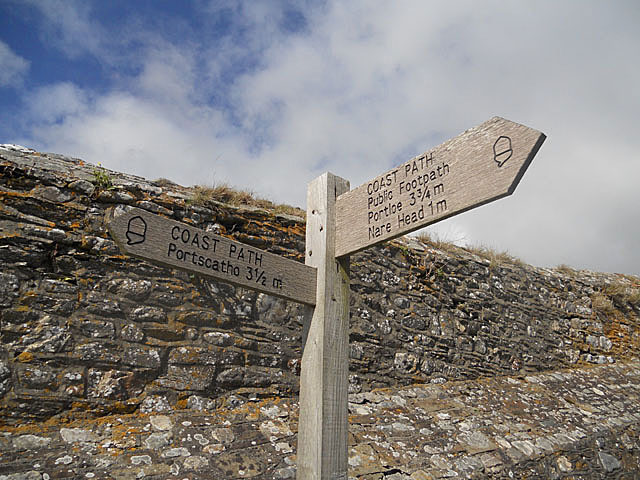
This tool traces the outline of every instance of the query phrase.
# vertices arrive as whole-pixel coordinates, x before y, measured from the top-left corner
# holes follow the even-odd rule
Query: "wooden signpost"
[[[541,132],[499,117],[494,118],[395,168],[349,192],[349,181],[326,172],[308,186],[305,265],[137,208],[116,209],[109,223],[109,230],[121,249],[132,255],[301,303],[306,305],[300,385],[300,405],[297,459],[297,478],[304,480],[347,480],[349,273],[349,255],[353,253],[511,194],[546,138]]]
[[[546,137],[540,132],[501,118],[495,117],[432,150],[380,175],[350,192],[347,180],[327,174],[311,183],[308,190],[306,263],[318,266],[318,299],[305,341],[302,361],[297,461],[299,478],[306,480],[346,480],[348,460],[347,431],[349,284],[349,255],[512,193]]]

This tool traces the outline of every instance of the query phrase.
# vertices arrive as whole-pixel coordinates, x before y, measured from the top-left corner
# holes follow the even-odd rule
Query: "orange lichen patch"
[[[6,424],[0,421],[0,431],[6,432],[18,435],[33,434],[37,435],[41,435],[46,433],[51,429],[48,427],[52,426],[54,430],[56,427],[55,423],[54,425],[43,423],[32,423],[10,424]]]
[[[25,351],[18,355],[16,359],[20,362],[25,363],[31,362],[34,358],[34,357],[33,353]]]
[[[125,443],[124,446],[130,449],[136,445],[126,442],[128,440],[133,440],[132,435],[141,435],[145,433],[144,428],[144,424],[140,423],[131,425],[128,420],[123,423],[116,423],[111,425],[110,432],[110,439],[118,443],[125,441]]]
[[[117,260],[124,261],[132,258],[127,255],[123,254],[119,254],[115,255],[109,255],[109,259],[113,260]]]
[[[638,324],[630,324],[629,319],[618,312],[610,321],[604,325],[604,333],[613,343],[611,353],[620,358],[630,358],[640,347],[640,336],[634,334],[638,329]]]
[[[30,192],[25,193],[21,192],[11,191],[0,191],[0,198],[5,197],[22,198],[29,197],[31,196]]]
[[[306,235],[306,224],[304,223],[296,223],[295,225],[287,227],[286,231],[289,235],[300,236]]]
[[[89,249],[93,246],[89,243],[89,239],[86,235],[82,235],[81,242],[81,247],[85,249]]]
[[[23,236],[17,233],[13,232],[12,233],[4,234],[0,235],[0,238],[4,239],[13,238],[20,238]]]

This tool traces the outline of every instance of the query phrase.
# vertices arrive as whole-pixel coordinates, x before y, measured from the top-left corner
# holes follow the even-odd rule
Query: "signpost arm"
[[[335,259],[335,205],[337,197],[349,190],[349,182],[330,173],[326,173],[309,183],[307,201],[306,249],[306,264],[317,268],[317,293],[315,308],[308,307],[305,317],[305,331],[300,382],[300,405],[297,458],[297,478],[304,480],[347,480],[347,448],[348,420],[347,416],[349,307],[349,256]]]

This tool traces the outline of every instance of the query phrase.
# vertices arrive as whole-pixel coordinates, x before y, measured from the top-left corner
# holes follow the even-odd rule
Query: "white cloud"
[[[329,2],[307,13],[306,28],[290,36],[283,26],[284,9],[269,2],[236,4],[233,17],[242,35],[216,38],[214,43],[171,43],[158,32],[140,32],[147,40],[138,61],[142,69],[116,90],[102,94],[81,92],[65,85],[69,108],[41,99],[58,122],[42,117],[32,138],[35,144],[152,178],[163,176],[188,184],[227,181],[282,201],[304,206],[307,183],[326,169],[351,180],[352,187],[496,114],[544,131],[548,138],[513,196],[443,222],[433,229],[448,237],[507,250],[537,264],[554,265],[566,262],[575,266],[640,273],[640,258],[633,240],[640,237],[635,206],[640,203],[637,182],[640,174],[638,126],[640,122],[640,65],[633,61],[639,40],[640,13],[634,2],[556,1],[540,0],[534,3],[512,2]],[[73,38],[75,21],[69,21],[62,38]],[[207,15],[222,14],[215,7]]]
[[[180,49],[162,42],[161,46],[155,46],[147,54],[142,71],[135,80],[134,84],[136,93],[143,97],[152,98],[157,102],[175,103],[179,105],[183,105],[194,100],[197,84],[195,66],[196,60],[193,54],[184,49]]]
[[[70,82],[63,82],[39,88],[26,99],[31,116],[40,123],[50,125],[62,122],[73,116],[86,112],[89,107],[89,97],[87,93]]]
[[[0,40],[0,87],[14,87],[20,85],[29,68],[29,62],[13,52],[7,44]]]
[[[35,133],[52,151],[81,152],[80,156],[94,163],[100,162],[108,168],[138,174],[151,179],[163,177],[187,184],[200,183],[211,183],[220,179],[215,176],[217,166],[212,162],[218,157],[235,151],[234,145],[227,140],[219,140],[213,135],[207,136],[208,131],[214,131],[220,120],[214,111],[202,111],[208,118],[207,132],[191,117],[191,111],[179,112],[145,99],[138,98],[127,93],[114,93],[97,100],[91,108],[81,110],[69,116],[59,125],[43,124]]]
[[[43,21],[43,27],[39,32],[45,44],[54,45],[62,50],[73,59],[87,53],[97,56],[107,53],[102,47],[105,33],[99,23],[91,19],[91,3],[78,0],[21,0],[26,4],[33,6],[41,13]]]

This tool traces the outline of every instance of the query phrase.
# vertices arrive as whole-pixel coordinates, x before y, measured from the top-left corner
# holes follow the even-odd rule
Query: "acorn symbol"
[[[146,238],[146,232],[147,226],[145,220],[140,216],[136,216],[129,219],[126,235],[128,241],[126,245],[134,245],[139,244],[144,242]]]
[[[498,167],[502,167],[511,157],[513,152],[510,137],[504,136],[500,136],[495,142],[493,147],[494,157],[494,161],[498,163]]]

